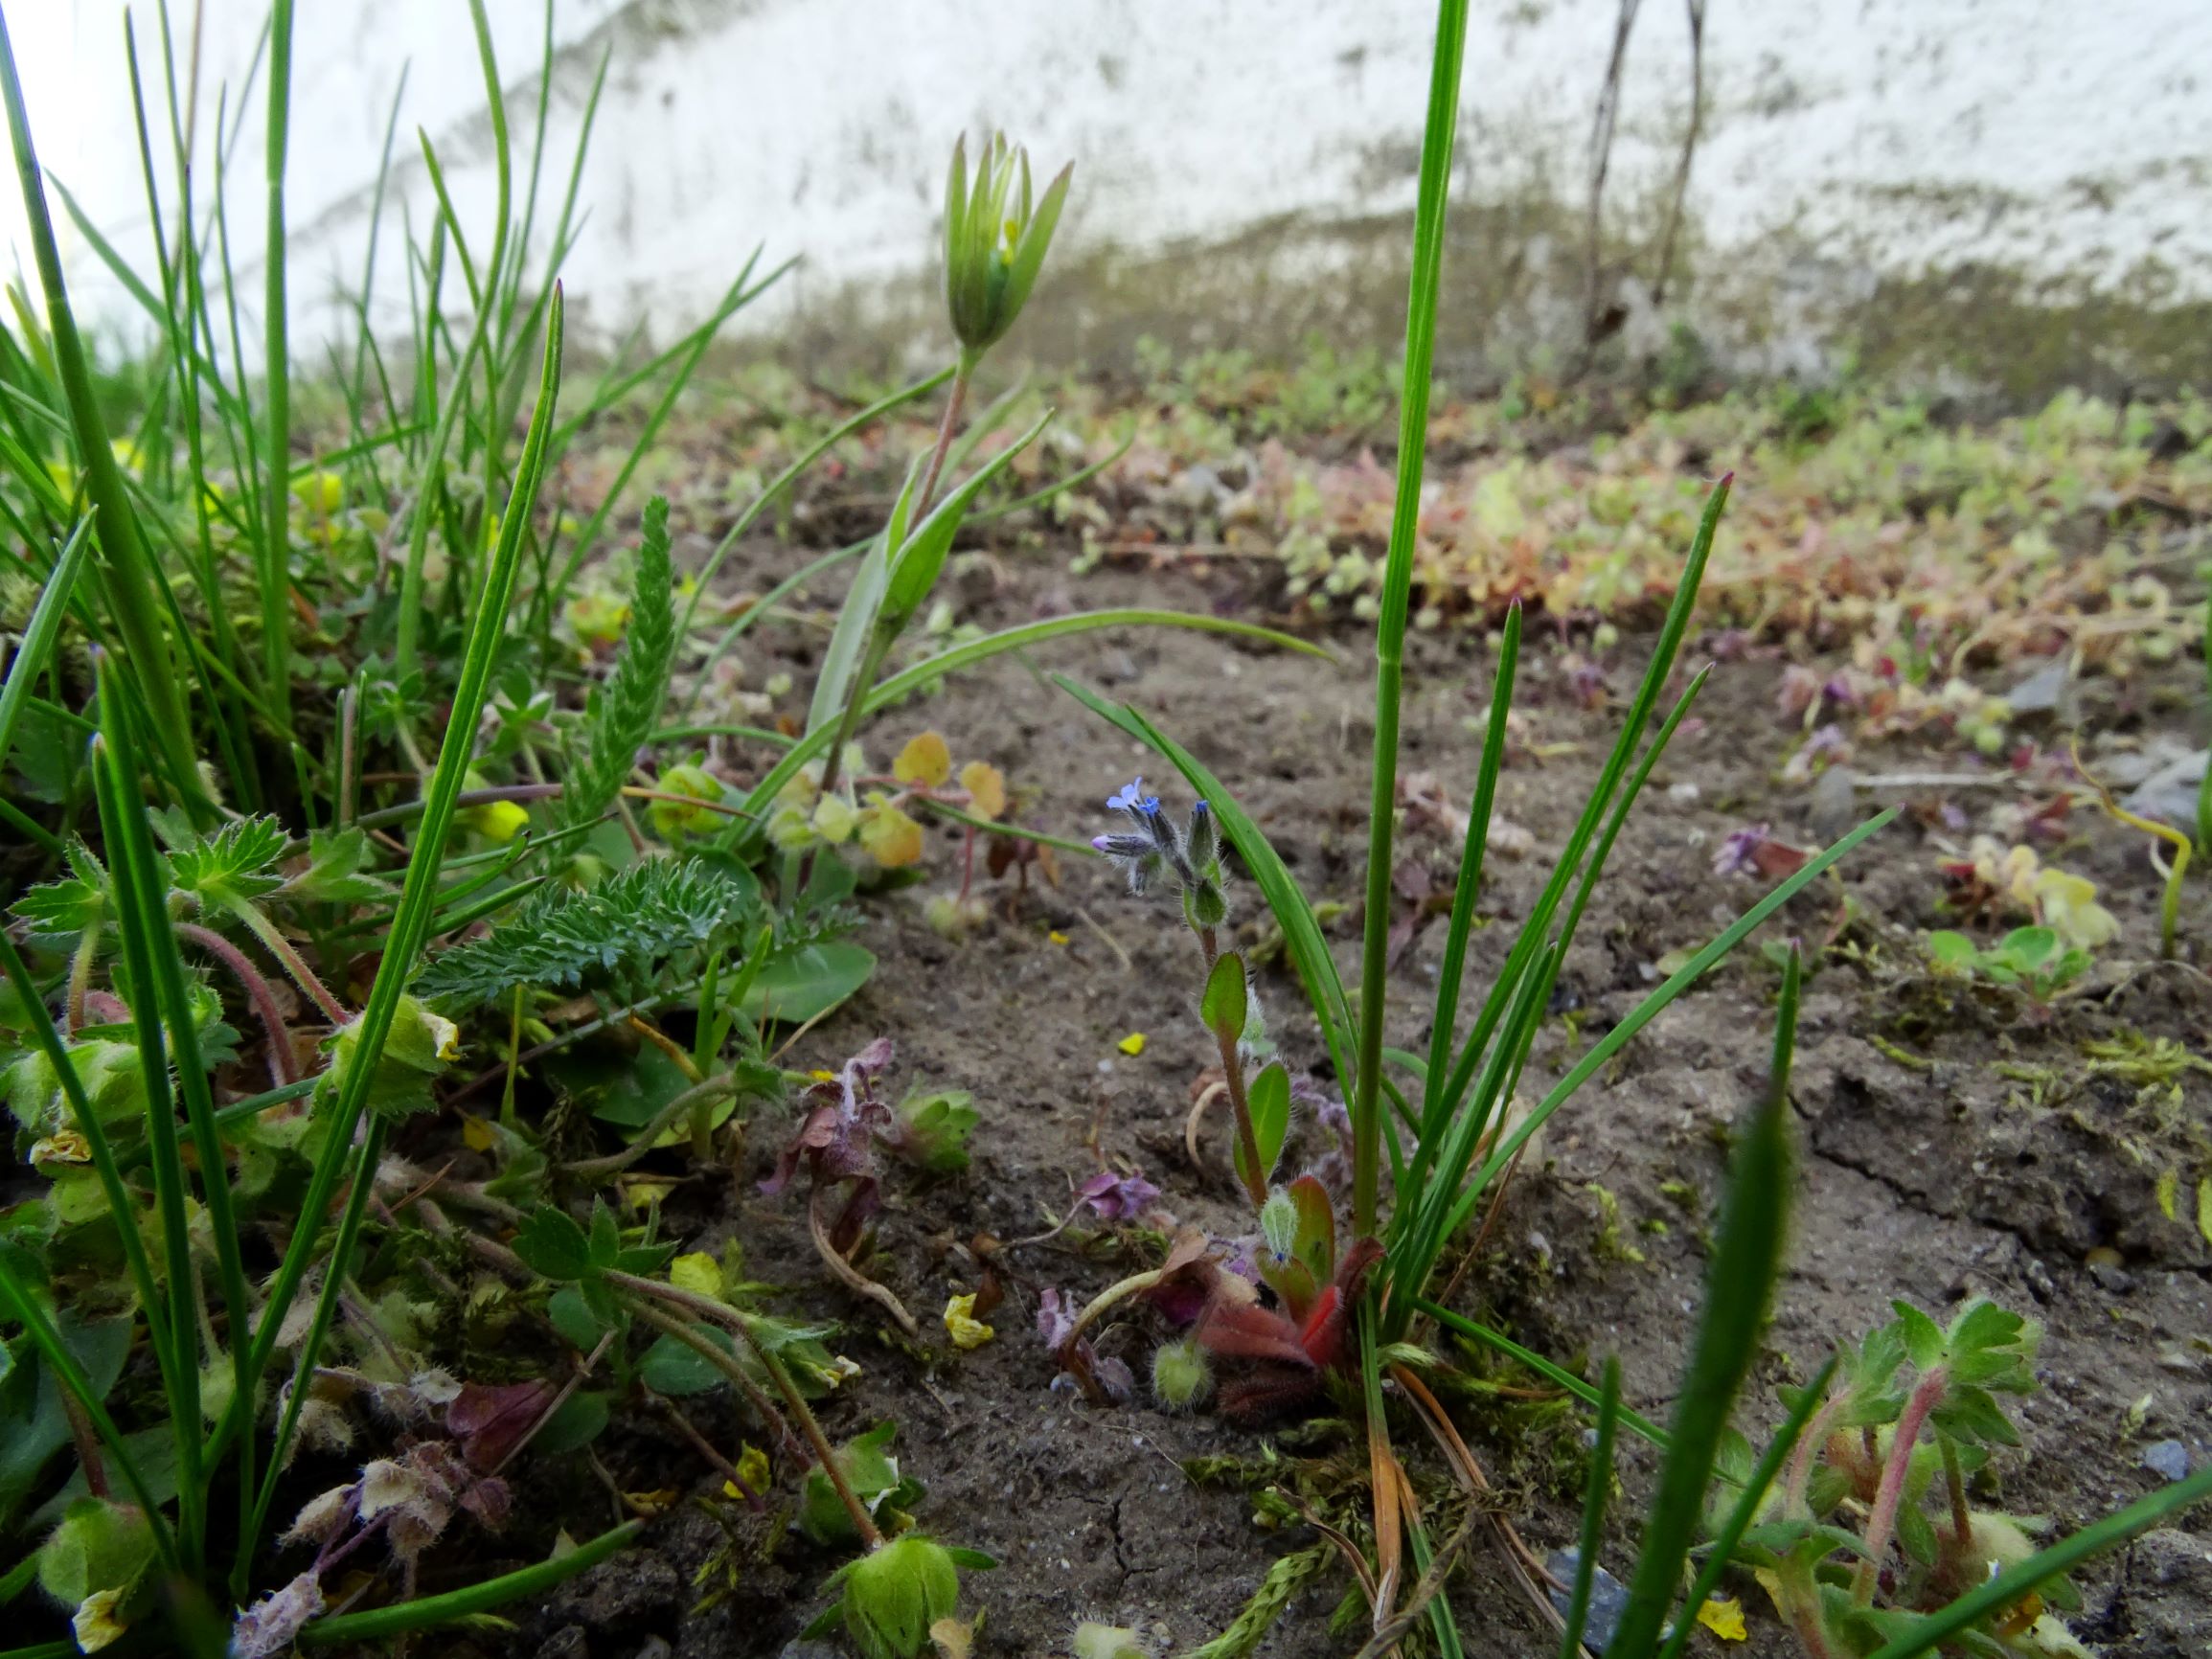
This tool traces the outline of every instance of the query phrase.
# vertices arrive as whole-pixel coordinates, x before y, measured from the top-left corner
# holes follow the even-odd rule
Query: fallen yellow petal
[[[1048,932],[1047,939],[1052,944],[1064,946],[1069,943],[1069,936],[1058,929]]]
[[[495,1142],[490,1126],[481,1119],[464,1113],[462,1127],[465,1144],[469,1149],[479,1152],[490,1151]]]
[[[1732,1598],[1707,1599],[1699,1609],[1698,1622],[1722,1639],[1729,1641],[1744,1641],[1748,1637],[1741,1602]]]
[[[948,1299],[943,1313],[943,1322],[954,1346],[963,1350],[974,1350],[992,1340],[995,1333],[993,1328],[974,1317],[975,1294],[956,1294]]]
[[[1122,1038],[1116,1045],[1120,1052],[1132,1057],[1139,1056],[1143,1053],[1147,1040],[1145,1034],[1138,1032],[1134,1032]]]
[[[737,1464],[738,1476],[756,1493],[765,1492],[771,1481],[770,1465],[764,1449],[746,1443],[741,1448]]]

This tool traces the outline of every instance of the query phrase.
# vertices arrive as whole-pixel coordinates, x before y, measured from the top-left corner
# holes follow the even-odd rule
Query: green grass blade
[[[2132,1539],[2183,1510],[2212,1498],[2212,1465],[2180,1481],[2156,1490],[1995,1576],[1876,1651],[1871,1659],[1913,1659],[1962,1634],[1982,1620],[2016,1603],[2040,1585],[2101,1553]]]
[[[1392,854],[1403,647],[1419,523],[1436,317],[1467,25],[1468,0],[1440,0],[1418,191],[1402,385],[1397,486],[1376,637],[1376,701],[1357,1079],[1347,1096],[1354,1130],[1354,1228],[1358,1237],[1375,1233],[1382,1109],[1380,1091],[1384,1027]]]
[[[1494,673],[1491,714],[1470,813],[1445,949],[1440,965],[1429,1055],[1425,1080],[1425,1122],[1436,1111],[1444,1083],[1449,1074],[1466,951],[1484,863],[1498,775],[1501,771],[1517,662],[1523,610],[1516,601],[1507,613]]]
[[[155,916],[166,923],[165,908],[147,916],[142,888],[125,878],[125,807],[114,789],[110,744],[105,735],[93,740],[93,773],[100,816],[111,860],[124,962],[131,989],[131,1014],[147,1094],[146,1116],[167,1281],[167,1326],[173,1339],[172,1362],[162,1377],[177,1446],[179,1549],[188,1566],[196,1571],[201,1562],[207,1496],[198,1438],[201,1398],[193,1272],[187,1264],[192,1261],[188,1215],[191,1193],[176,1126],[167,1043],[152,987],[154,976],[149,942]],[[115,731],[127,724],[115,698],[102,697]]]
[[[0,94],[4,97],[24,207],[46,304],[48,330],[96,520],[100,556],[98,565],[104,600],[152,718],[155,739],[172,774],[195,778],[189,715],[161,620],[148,550],[143,540],[97,403],[88,362],[68,297],[57,245],[4,15],[0,15]]]
[[[1594,1408],[1600,1403],[1600,1392],[1586,1381],[1491,1328],[1418,1296],[1412,1306],[1453,1332],[1497,1350]],[[1668,1435],[1653,1422],[1623,1405],[1618,1410],[1619,1420],[1645,1441],[1665,1450],[1670,1443]]]
[[[1617,1357],[1608,1355],[1602,1374],[1595,1442],[1591,1451],[1580,1532],[1577,1562],[1560,1650],[1561,1659],[1577,1659],[1585,1628],[1612,1479],[1615,1436],[1620,1411],[1621,1373]]]
[[[300,1212],[307,1218],[326,1215],[341,1176],[351,1167],[356,1171],[347,1212],[357,1220],[369,1192],[371,1168],[351,1158],[353,1136],[364,1111],[375,1067],[423,944],[440,894],[440,870],[513,597],[529,519],[545,470],[547,440],[557,403],[565,315],[558,288],[549,313],[540,392],[477,609],[400,899],[360,1023],[356,1060],[340,1081],[327,1153],[312,1170]],[[307,1223],[297,1229],[279,1268],[252,1351],[256,1377],[265,1370],[285,1316],[316,1252],[319,1228]],[[330,1275],[317,1309],[317,1325],[325,1330],[341,1274]],[[236,1402],[217,1430],[216,1441],[243,1427]],[[320,1336],[313,1329],[302,1350],[303,1364],[311,1365]],[[285,1439],[281,1436],[269,1467],[282,1467]],[[294,1391],[293,1424],[307,1390]],[[265,1485],[258,1511],[264,1513],[271,1488]]]
[[[1683,1605],[1683,1610],[1657,1659],[1678,1659],[1698,1626],[1698,1614],[1715,1591],[1732,1560],[1737,1546],[1757,1516],[1761,1502],[1790,1454],[1809,1420],[1826,1396],[1840,1356],[1832,1354],[1803,1392],[1797,1405],[1790,1411],[1753,1470],[1723,1526],[1714,1538],[1705,1560]]]
[[[687,603],[679,631],[688,638],[697,608],[725,557],[764,511],[831,448],[863,427],[927,394],[947,379],[954,371],[949,368],[883,397],[832,427],[764,487],[720,539],[696,575],[695,588]]]
[[[286,231],[284,184],[287,158],[292,59],[293,0],[273,0],[265,152],[264,345],[264,532],[257,547],[262,632],[264,691],[281,721],[290,722],[290,374],[288,337]]]
[[[1710,943],[1602,1038],[1545,1097],[1525,1122],[1495,1149],[1470,1190],[1478,1195],[1549,1116],[1637,1033],[1777,909],[1897,816],[1891,807],[1858,828],[1816,856]],[[1454,1215],[1451,1231],[1463,1222],[1472,1199]]]
[[[1239,852],[1283,931],[1288,951],[1308,994],[1339,1079],[1345,1078],[1353,1029],[1347,995],[1312,906],[1263,832],[1217,777],[1130,705],[1110,703],[1066,676],[1055,674],[1054,683],[1091,711],[1148,746],[1177,768],[1191,787],[1219,815],[1224,834]]]
[[[253,1315],[232,1201],[228,1165],[169,912],[168,889],[151,833],[127,721],[110,699],[102,698],[106,772],[101,799],[107,853],[145,1066],[150,1071],[162,1024],[168,1026],[168,1055],[200,1171],[200,1201],[207,1214],[218,1282],[229,1317],[235,1391],[245,1396],[255,1383],[245,1339]],[[197,1415],[177,1425],[180,1473],[195,1465],[201,1439]],[[251,1488],[254,1450],[250,1436],[240,1439],[241,1480]],[[185,1307],[192,1307],[192,1270],[171,1256],[169,1270],[186,1283]],[[185,1334],[194,1329],[172,1308],[171,1332],[181,1357]],[[167,1110],[167,1085],[148,1094],[151,1110]]]
[[[90,547],[89,521],[80,521],[60,551],[53,575],[46,581],[22,634],[21,642],[10,662],[5,685],[0,685],[0,766],[4,766],[11,750],[13,731],[39,674],[45,670],[78,579],[88,557]]]
[[[306,1626],[297,1638],[300,1647],[308,1648],[374,1641],[470,1617],[510,1601],[536,1596],[594,1566],[635,1539],[644,1524],[633,1520],[616,1527],[562,1556],[467,1588],[375,1610],[318,1619]]]
[[[1644,1529],[1642,1549],[1630,1585],[1628,1604],[1608,1647],[1632,1655],[1655,1648],[1703,1509],[1715,1456],[1738,1394],[1759,1352],[1762,1328],[1781,1268],[1790,1188],[1788,1085],[1801,975],[1800,956],[1792,949],[1785,970],[1768,1089],[1739,1135],[1706,1285],[1704,1309],[1672,1422],[1670,1446]]]

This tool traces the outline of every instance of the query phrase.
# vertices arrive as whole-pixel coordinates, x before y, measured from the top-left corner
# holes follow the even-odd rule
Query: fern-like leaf
[[[590,891],[541,890],[508,922],[428,960],[415,987],[418,993],[455,1008],[482,1005],[521,985],[556,988],[637,980],[667,957],[703,944],[718,929],[749,923],[759,911],[759,899],[748,884],[696,860],[653,859],[631,865]]]
[[[564,826],[570,827],[598,818],[612,803],[658,721],[672,673],[675,646],[673,585],[665,497],[655,496],[646,506],[634,577],[629,625],[622,651],[604,688],[595,693],[587,706],[583,750],[566,779],[561,807]]]

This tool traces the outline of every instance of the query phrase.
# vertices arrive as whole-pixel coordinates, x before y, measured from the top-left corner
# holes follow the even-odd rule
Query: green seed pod
[[[1260,1224],[1266,1250],[1278,1261],[1287,1260],[1295,1249],[1299,1225],[1299,1213],[1295,1202],[1288,1191],[1278,1188],[1271,1192],[1260,1213]]]
[[[1155,1397],[1164,1407],[1179,1411],[1192,1409],[1209,1394],[1212,1382],[1209,1359],[1194,1339],[1187,1338],[1161,1346],[1155,1352],[1152,1371],[1152,1384]]]
[[[867,1659],[918,1659],[927,1648],[930,1625],[955,1612],[959,1589],[957,1572],[951,1555],[942,1544],[909,1534],[870,1553],[848,1568],[843,1582],[843,1613],[848,1633]]]

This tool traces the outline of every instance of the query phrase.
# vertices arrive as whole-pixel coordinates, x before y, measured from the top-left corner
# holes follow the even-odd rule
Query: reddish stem
[[[265,1032],[271,1075],[278,1088],[296,1080],[290,1035],[269,983],[240,950],[220,935],[196,923],[175,922],[175,933],[221,962],[242,985]]]
[[[1939,1366],[1921,1379],[1908,1398],[1898,1423],[1865,1535],[1867,1550],[1854,1583],[1854,1599],[1859,1605],[1870,1606],[1894,1528],[1920,1430],[1949,1388],[1948,1369]]]

